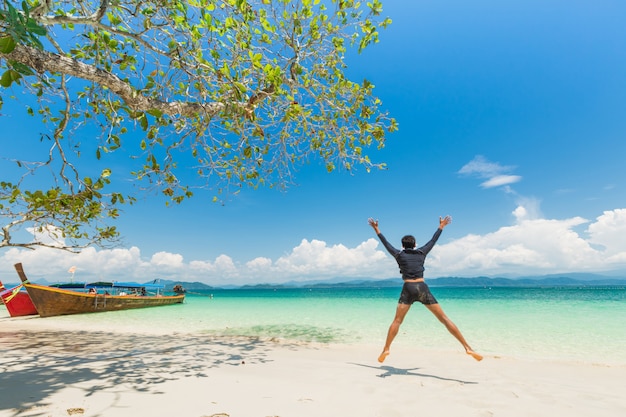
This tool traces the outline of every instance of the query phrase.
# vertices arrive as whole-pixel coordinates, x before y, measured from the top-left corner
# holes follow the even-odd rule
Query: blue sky
[[[385,278],[398,276],[397,268],[367,224],[367,217],[378,217],[382,232],[399,247],[401,235],[409,233],[425,244],[437,227],[439,216],[450,214],[454,219],[427,260],[426,276],[513,276],[575,272],[591,272],[626,276],[626,68],[626,4],[618,1],[474,1],[385,1],[383,10],[394,22],[380,37],[380,42],[362,55],[350,54],[348,74],[355,80],[366,78],[376,85],[375,93],[398,122],[401,130],[389,136],[385,150],[369,152],[372,159],[388,163],[388,170],[367,173],[362,169],[351,175],[344,172],[328,173],[316,163],[301,168],[296,176],[297,185],[284,192],[267,189],[242,191],[222,205],[211,203],[212,193],[201,194],[179,206],[165,207],[160,199],[148,196],[126,211],[116,224],[123,234],[123,245],[113,250],[89,249],[77,256],[58,251],[6,249],[0,252],[0,280],[15,282],[12,264],[19,261],[34,279],[66,280],[70,266],[77,266],[76,277],[149,280],[158,277],[220,285],[344,278]],[[6,150],[17,136],[35,140],[23,124],[0,131],[0,142]]]

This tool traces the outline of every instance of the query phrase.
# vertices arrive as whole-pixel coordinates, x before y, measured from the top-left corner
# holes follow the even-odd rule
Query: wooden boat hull
[[[37,315],[38,312],[30,297],[27,292],[21,291],[16,287],[8,290],[2,294],[1,298],[11,317],[16,317],[32,315]],[[0,284],[0,291],[6,290],[5,289],[1,281]],[[13,294],[14,291],[18,291],[17,293]]]
[[[21,265],[16,263],[15,267],[38,313],[41,317],[114,311],[161,306],[177,304],[184,301],[185,294],[169,296],[147,296],[91,294],[28,283]]]
[[[24,284],[32,301],[41,317],[49,317],[62,315],[79,314],[110,311],[114,311],[170,305],[184,302],[184,295],[166,296],[113,296],[101,294],[96,294],[80,293],[75,291],[52,288],[33,284]]]

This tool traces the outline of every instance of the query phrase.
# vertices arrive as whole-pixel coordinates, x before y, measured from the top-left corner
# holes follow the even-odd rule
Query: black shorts
[[[438,303],[436,299],[432,294],[428,286],[425,282],[405,282],[402,289],[398,303],[411,305],[417,301],[425,305],[437,304]]]

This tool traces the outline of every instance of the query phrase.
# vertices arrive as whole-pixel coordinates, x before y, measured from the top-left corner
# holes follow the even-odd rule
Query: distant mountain
[[[469,278],[447,277],[428,280],[429,286],[454,287],[543,287],[566,286],[622,286],[626,285],[626,279],[610,278],[578,279],[560,275],[556,275],[549,277],[532,277],[511,279],[509,278],[491,278],[485,277]]]
[[[577,279],[562,275],[557,275],[537,277],[514,278],[505,278],[475,277],[471,278],[459,277],[444,277],[427,279],[428,284],[433,287],[544,287],[567,286],[626,286],[626,278],[613,278],[590,274],[576,274]],[[364,279],[339,282],[332,281],[328,282],[294,282],[283,284],[270,284],[248,285],[239,288],[259,289],[278,288],[379,288],[399,287],[403,284],[400,278],[391,278],[380,280],[368,280]]]
[[[254,285],[247,285],[237,288],[246,289],[269,289],[292,288],[357,288],[362,287],[371,288],[394,287],[398,287],[402,285],[402,281],[398,278],[389,278],[391,279],[378,280],[364,279],[345,281],[338,280],[324,281],[314,280],[316,281],[295,281],[278,284],[274,284],[266,283]]]
[[[427,279],[429,286],[450,287],[521,287],[570,286],[626,286],[626,278],[616,278],[592,274],[570,274],[571,276],[563,274],[519,278],[487,277],[444,277]],[[364,279],[339,282],[334,281],[328,282],[293,282],[286,284],[271,284],[249,285],[241,288],[332,288],[343,287],[347,288],[362,287],[376,288],[399,287],[403,284],[399,277],[379,280],[370,280]]]
[[[182,285],[186,291],[210,290],[215,288],[215,287],[199,282],[189,282],[177,281],[167,280],[161,279],[159,282],[165,286],[165,290],[172,290],[173,287],[178,284]]]
[[[402,286],[402,280],[399,278],[388,278],[390,279],[375,280],[371,280],[363,279],[347,281],[335,283],[319,283],[312,285],[304,285],[304,286],[313,288],[338,287],[355,288],[362,287],[379,288],[398,287]]]
[[[166,291],[171,291],[175,285],[180,284],[188,291],[209,290],[214,289],[215,287],[199,282],[188,282],[168,280],[161,279],[157,282],[164,285]],[[34,281],[34,283],[47,286],[53,283],[43,279]],[[18,283],[4,283],[6,288],[12,288],[18,285]],[[150,284],[154,283],[154,280],[149,281],[143,283],[145,284]],[[82,283],[86,283],[83,281],[76,280],[73,282]]]
[[[573,286],[615,286],[622,287],[626,286],[626,278],[602,276],[597,274],[579,273],[555,274],[540,276],[531,276],[516,278],[492,277],[443,277],[427,279],[427,283],[433,287],[550,287]],[[403,281],[398,277],[394,278],[376,280],[370,279],[362,279],[342,280],[337,278],[326,281],[318,280],[301,282],[293,281],[279,284],[263,283],[255,285],[244,285],[212,286],[199,282],[187,282],[161,279],[160,283],[164,284],[166,290],[171,290],[174,285],[181,284],[188,292],[199,291],[205,291],[215,289],[270,289],[293,288],[400,288]],[[37,283],[44,285],[50,285],[44,280],[38,280]],[[5,287],[10,288],[18,284],[5,283]]]
[[[621,280],[626,279],[626,277],[612,276],[603,275],[591,273],[563,273],[559,274],[551,274],[539,276],[525,276],[515,278],[517,279],[528,279],[532,280],[551,279],[572,279],[578,281],[597,281],[616,280],[614,279]]]

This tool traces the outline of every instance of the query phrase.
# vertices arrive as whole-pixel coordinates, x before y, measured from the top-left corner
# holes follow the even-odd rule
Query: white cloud
[[[233,261],[229,256],[223,255],[221,255],[216,258],[215,264],[214,262],[215,267],[218,272],[225,272],[234,273],[237,269],[234,262]]]
[[[605,211],[602,215],[597,218],[595,223],[589,225],[587,232],[590,236],[590,242],[597,245],[601,245],[604,249],[605,253],[612,255],[617,255],[621,254],[623,256],[626,252],[626,209],[617,209],[610,211]]]
[[[246,267],[251,270],[266,270],[272,267],[272,260],[268,258],[263,257],[259,257],[252,260],[246,263]]]
[[[222,254],[217,257],[214,262],[206,261],[192,261],[190,264],[190,273],[193,275],[197,275],[199,281],[206,281],[201,277],[220,277],[223,279],[230,279],[238,277],[239,275],[238,269],[233,260],[229,256]]]
[[[606,212],[587,227],[588,238],[579,234],[573,229],[590,221],[579,217],[562,220],[552,220],[537,218],[528,218],[526,208],[518,207],[515,212],[517,223],[482,236],[470,235],[446,244],[436,246],[431,253],[430,264],[430,275],[459,275],[463,276],[508,274],[515,275],[542,274],[568,272],[599,272],[622,271],[626,266],[626,245],[622,236],[626,230],[626,208]],[[601,245],[600,249],[593,245]]]
[[[491,178],[499,176],[504,172],[511,171],[514,167],[508,166],[503,166],[497,163],[490,162],[483,155],[477,155],[475,158],[460,169],[458,173],[465,175],[476,176],[480,178]]]
[[[488,161],[483,155],[478,155],[460,169],[458,173],[462,175],[476,177],[482,179],[487,179],[480,184],[483,188],[505,187],[511,184],[516,183],[522,180],[522,176],[505,174],[515,168],[511,166],[505,166]],[[506,189],[507,192],[511,190]]]
[[[174,254],[166,252],[161,251],[154,254],[151,258],[150,263],[156,266],[168,268],[180,268],[183,264],[183,256],[179,254]]]
[[[540,201],[534,198],[525,197],[517,196],[518,206],[513,212],[514,217],[518,223],[524,220],[529,220],[538,219],[542,217],[540,207]]]
[[[65,240],[63,236],[62,231],[58,228],[51,225],[46,225],[40,230],[30,227],[26,228],[27,232],[33,235],[33,241],[36,242],[55,247],[63,247],[65,244]]]
[[[499,175],[490,178],[486,181],[480,184],[484,188],[490,188],[508,185],[521,181],[522,177],[515,175]]]
[[[274,264],[274,272],[284,276],[314,278],[344,276],[352,277],[361,276],[368,271],[376,273],[373,269],[377,266],[378,262],[386,258],[384,253],[376,250],[378,243],[375,239],[370,239],[362,243],[355,248],[349,248],[340,244],[331,246],[327,246],[326,242],[315,240],[310,241],[303,239],[298,247],[293,249],[291,253],[278,259]]]
[[[213,285],[267,283],[338,278],[383,278],[399,276],[395,262],[386,252],[376,238],[371,238],[354,247],[304,239],[288,253],[274,260],[263,256],[239,263],[225,253],[212,260],[193,260],[186,262],[181,254],[159,251],[146,259],[137,247],[100,250],[89,248],[78,254],[46,248],[32,250],[11,248],[0,255],[0,279],[5,282],[17,282],[17,276],[12,268],[14,263],[23,262],[26,273],[34,280],[45,278],[50,281],[68,281],[71,275],[68,271],[71,266],[76,266],[75,280],[108,279],[147,281],[157,278],[187,281],[198,281]],[[445,234],[427,258],[427,277],[494,275],[520,275],[577,272],[626,271],[626,208],[606,211],[591,222],[580,217],[559,220],[540,218],[537,200],[527,199],[524,205],[518,206],[513,213],[515,223],[483,235],[471,234],[445,243]],[[582,225],[588,225],[583,233],[575,232]]]

